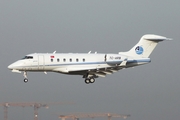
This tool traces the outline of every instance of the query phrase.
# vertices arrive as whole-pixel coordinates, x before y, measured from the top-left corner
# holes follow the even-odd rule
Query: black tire
[[[85,79],[85,83],[88,84],[90,83],[90,79]]]
[[[27,83],[28,81],[27,77],[26,79],[25,77],[24,82]]]
[[[89,82],[90,80],[90,83],[94,83],[95,81],[95,79],[94,78],[90,78]]]

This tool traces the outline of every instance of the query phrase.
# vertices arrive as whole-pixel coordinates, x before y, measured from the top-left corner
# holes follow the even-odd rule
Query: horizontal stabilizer
[[[145,35],[143,38],[146,40],[154,41],[158,42],[166,40],[172,40],[172,38],[167,38],[162,36],[156,35],[152,35],[154,34],[150,35]]]

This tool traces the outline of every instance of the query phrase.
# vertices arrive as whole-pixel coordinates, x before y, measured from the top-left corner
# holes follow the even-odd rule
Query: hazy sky
[[[110,112],[124,114],[132,114],[127,120],[176,120],[180,118],[180,79],[179,75],[180,67],[178,63],[179,59],[180,43],[180,2],[177,0],[137,0],[55,0],[0,0],[0,51],[1,55],[0,72],[0,103],[7,102],[61,102],[72,101],[77,104],[71,105],[64,105],[52,106],[48,109],[43,108],[39,109],[39,120],[58,120],[57,113],[78,112]],[[98,78],[94,84],[86,85],[82,76],[71,76],[55,73],[49,73],[46,75],[43,73],[28,73],[29,82],[25,84],[23,81],[23,74],[12,73],[7,67],[10,64],[30,53],[41,52],[52,52],[56,50],[58,52],[87,52],[91,50],[93,52],[117,53],[120,51],[127,51],[138,42],[141,36],[148,33],[151,33],[173,38],[173,41],[163,42],[159,44],[150,57],[152,61],[150,64],[138,67],[122,70],[112,75],[102,78]],[[33,120],[33,108],[9,107],[9,120]],[[3,119],[3,107],[0,107],[0,119]]]

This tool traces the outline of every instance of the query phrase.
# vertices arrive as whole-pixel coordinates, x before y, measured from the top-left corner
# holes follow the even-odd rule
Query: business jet
[[[125,68],[129,68],[150,63],[151,61],[149,57],[152,52],[158,43],[162,41],[170,40],[172,39],[161,36],[152,34],[148,34],[143,36],[142,36],[140,40],[133,48],[126,52],[120,52],[116,54],[97,53],[97,52],[93,53],[89,52],[90,53],[56,53],[56,51],[52,53],[39,53],[29,54],[17,61],[8,66],[8,68],[14,72],[19,73],[24,72],[24,83],[28,82],[27,72],[43,72],[47,75],[47,72],[54,72],[71,75],[81,75],[85,80],[85,84],[94,83],[96,78],[100,77],[104,77],[108,74],[113,74],[113,73]]]

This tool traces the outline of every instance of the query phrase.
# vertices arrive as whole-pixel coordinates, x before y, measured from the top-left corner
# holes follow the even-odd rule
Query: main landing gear
[[[95,77],[97,76],[93,75],[89,75],[88,73],[84,75],[83,74],[83,78],[85,78],[85,83],[87,84],[96,82],[95,81]]]
[[[27,73],[28,72],[24,71],[24,82],[27,83],[28,82]]]
[[[91,77],[92,78],[86,78],[85,81],[86,84],[93,83],[95,82],[95,79]]]

